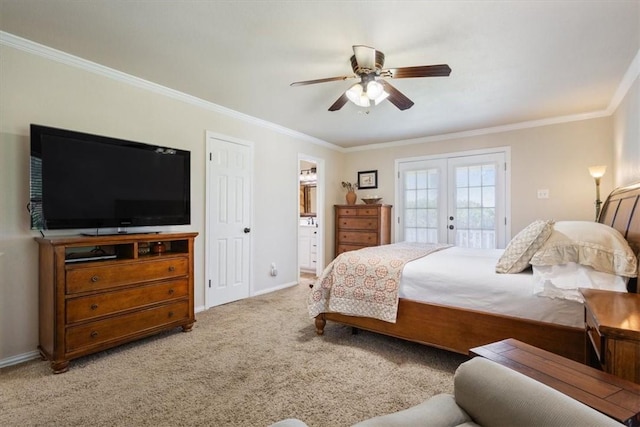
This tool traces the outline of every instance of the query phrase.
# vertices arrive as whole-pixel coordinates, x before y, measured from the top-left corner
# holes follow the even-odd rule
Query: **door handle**
[[[244,230],[243,230],[245,234],[248,233],[250,233],[251,229],[249,227],[245,227]]]
[[[449,225],[448,229],[449,228],[451,230],[455,229],[454,228],[454,225]]]

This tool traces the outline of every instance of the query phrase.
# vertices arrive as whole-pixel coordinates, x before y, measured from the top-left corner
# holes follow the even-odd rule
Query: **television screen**
[[[31,124],[31,190],[30,205],[32,229],[111,228],[190,224],[190,152],[188,151]]]

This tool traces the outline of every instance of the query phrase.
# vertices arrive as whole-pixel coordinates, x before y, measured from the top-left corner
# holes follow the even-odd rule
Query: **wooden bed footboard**
[[[334,321],[350,326],[432,346],[467,355],[472,348],[509,338],[514,338],[518,340],[579,362],[584,363],[586,345],[584,329],[559,325],[453,307],[424,303],[400,298],[396,324],[370,318],[351,316],[335,313],[322,313],[315,318],[316,333],[322,335],[327,320]]]

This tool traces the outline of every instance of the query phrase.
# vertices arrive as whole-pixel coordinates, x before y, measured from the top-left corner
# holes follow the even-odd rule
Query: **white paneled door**
[[[448,243],[463,247],[476,248],[504,248],[507,237],[507,208],[508,204],[506,164],[506,152],[491,153],[400,161],[398,165],[398,176],[399,212],[397,233],[399,241],[435,243]]]
[[[212,307],[248,297],[250,293],[251,213],[252,145],[221,139],[208,134],[207,139],[207,152],[208,158],[207,179],[207,284],[206,307]]]

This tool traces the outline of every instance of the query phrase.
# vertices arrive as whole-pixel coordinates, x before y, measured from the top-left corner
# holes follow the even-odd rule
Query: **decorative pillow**
[[[572,262],[566,264],[562,264],[546,266],[533,266],[533,272],[534,294],[551,298],[563,299],[580,302],[584,302],[582,295],[578,289],[582,288],[599,289],[620,292],[627,292],[627,286],[628,278],[608,273],[597,271],[590,267]]]
[[[496,268],[496,273],[517,273],[521,272],[528,267],[531,258],[551,235],[553,228],[553,221],[547,220],[536,220],[521,231],[511,240],[503,254],[498,261]]]
[[[530,263],[535,266],[543,266],[563,264],[573,262],[588,266],[598,271],[626,277],[637,277],[638,262],[635,254],[620,232],[606,225],[600,223],[587,221],[557,221],[554,226],[552,234],[540,249],[531,259]]]

